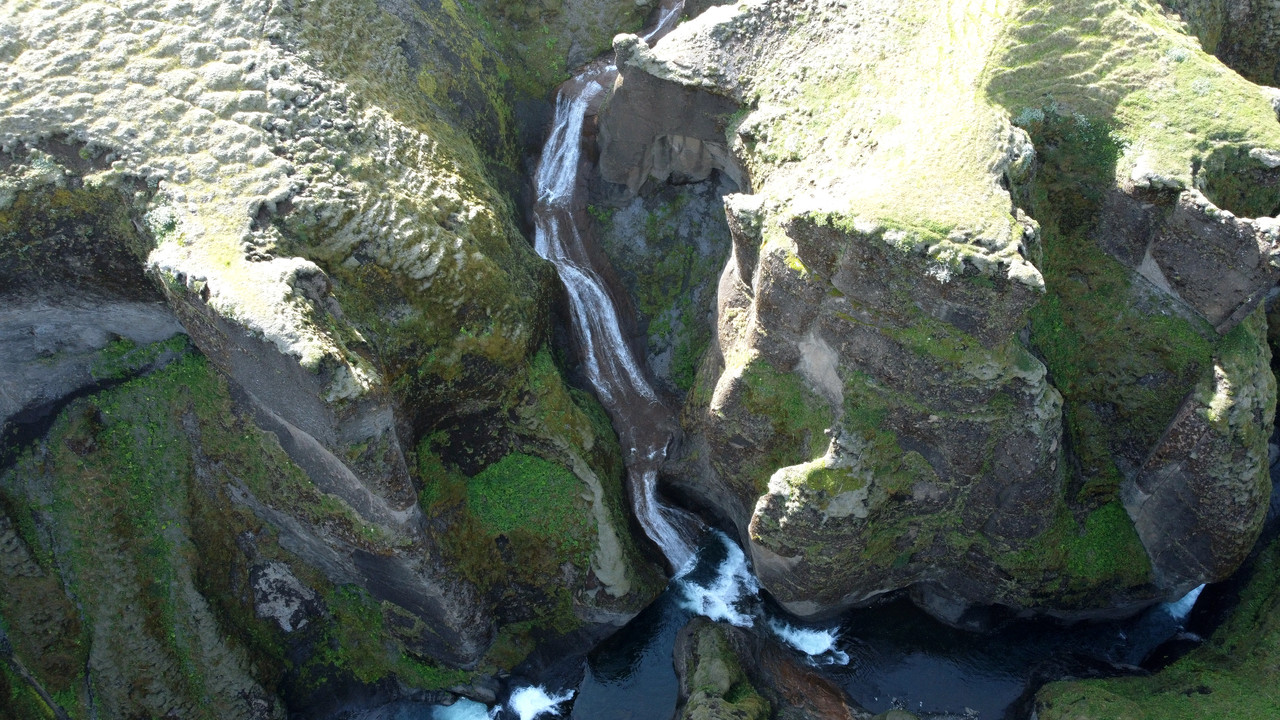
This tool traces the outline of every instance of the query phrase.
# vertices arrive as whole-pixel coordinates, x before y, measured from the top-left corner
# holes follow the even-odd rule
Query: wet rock
[[[771,639],[696,617],[680,633],[674,651],[681,690],[681,706],[677,717],[711,720],[777,717],[792,720],[869,720],[870,714],[855,707],[843,690],[797,661],[794,653]]]
[[[258,617],[273,620],[286,634],[301,630],[321,611],[315,592],[301,583],[285,563],[273,562],[253,568],[250,578],[250,582],[254,595],[254,608]]]

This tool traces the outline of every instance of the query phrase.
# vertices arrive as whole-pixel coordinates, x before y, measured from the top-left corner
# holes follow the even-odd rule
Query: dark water
[[[846,690],[857,705],[876,713],[899,707],[928,717],[991,720],[1026,717],[1023,701],[1044,682],[1066,676],[1117,675],[1136,663],[1179,630],[1194,599],[1189,602],[1157,606],[1131,620],[1066,624],[1045,620],[1009,620],[982,634],[945,627],[903,599],[846,614],[839,624],[838,650],[848,655],[848,664],[832,664],[832,652],[814,660],[797,651],[795,656]],[[678,688],[672,653],[678,632],[694,616],[722,601],[736,604],[735,624],[752,623],[757,632],[769,632],[769,622],[781,619],[801,628],[770,603],[724,581],[746,567],[741,554],[723,535],[710,534],[699,547],[695,569],[672,582],[666,591],[633,621],[593,649],[579,667],[512,683],[495,716],[500,720],[530,720],[535,703],[516,708],[511,695],[536,685],[545,696],[572,696],[538,717],[568,717],[578,720],[671,720],[676,707]],[[470,703],[446,710],[416,706],[390,716],[398,720],[478,720],[487,716],[484,706]]]

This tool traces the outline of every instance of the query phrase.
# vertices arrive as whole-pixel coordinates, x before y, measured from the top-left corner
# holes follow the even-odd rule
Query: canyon
[[[623,711],[605,660],[630,654],[659,667],[653,718],[954,717],[966,707],[932,697],[906,708],[858,695],[856,675],[901,638],[859,655],[854,625],[894,622],[977,645],[1014,633],[1085,636],[1122,633],[1147,655],[1140,631],[1203,592],[1221,612],[1193,650],[1127,678],[1141,658],[1108,649],[1088,669],[1054,639],[1032,675],[1011,671],[1005,712],[1054,717],[1262,717],[1271,714],[1276,604],[1274,294],[1280,264],[1280,10],[1272,3],[985,0],[748,0],[732,3],[613,0],[167,0],[160,2],[7,2],[0,42],[0,717],[489,717],[563,711],[585,719]]]

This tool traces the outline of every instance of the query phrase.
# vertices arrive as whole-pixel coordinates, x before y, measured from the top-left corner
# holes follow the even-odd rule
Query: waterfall
[[[594,62],[561,86],[557,96],[554,120],[535,175],[537,198],[534,214],[536,252],[554,264],[568,293],[573,334],[580,348],[587,377],[610,415],[626,450],[631,504],[642,527],[677,572],[693,557],[693,538],[702,527],[690,514],[662,505],[657,496],[657,471],[676,428],[675,415],[647,380],[642,363],[625,336],[616,304],[593,258],[601,256],[586,233],[580,183],[581,145],[584,119],[617,75],[616,66]],[[641,37],[653,43],[674,26],[683,8],[683,0],[665,0],[656,26]]]

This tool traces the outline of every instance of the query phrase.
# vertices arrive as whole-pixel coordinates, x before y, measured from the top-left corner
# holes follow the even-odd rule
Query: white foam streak
[[[1164,605],[1165,611],[1175,620],[1180,623],[1185,621],[1189,615],[1205,586],[1202,584],[1192,590],[1182,598],[1174,602],[1168,603]]]
[[[815,664],[830,664],[847,665],[851,659],[847,653],[838,649],[837,642],[839,638],[838,629],[834,628],[825,630],[795,627],[775,618],[769,620],[769,626],[779,638],[792,647],[808,656]]]
[[[595,273],[565,262],[559,266],[560,275],[569,293],[571,314],[584,346],[589,377],[597,388],[610,402],[627,389],[652,402],[658,401],[654,391],[644,379],[636,359],[623,337],[612,301]],[[625,382],[628,388],[619,387],[617,382],[610,381],[602,371],[601,361],[607,363],[612,371],[609,376]]]
[[[540,199],[556,206],[571,196],[575,188],[581,149],[582,128],[586,111],[591,100],[601,89],[600,84],[588,81],[578,96],[572,96],[563,88],[557,99],[557,106],[553,130],[544,148],[542,161],[539,166],[536,181]]]
[[[559,705],[573,698],[574,690],[568,690],[563,693],[549,696],[543,687],[523,687],[511,694],[507,705],[508,709],[519,716],[520,720],[532,720],[544,714],[560,715]]]
[[[595,64],[562,86],[557,98],[553,126],[535,176],[538,201],[535,210],[535,248],[539,255],[555,264],[569,297],[571,321],[582,352],[586,375],[605,405],[614,413],[649,403],[648,415],[663,407],[654,389],[647,383],[642,366],[622,332],[615,305],[600,275],[591,267],[593,254],[588,251],[574,216],[582,209],[576,198],[584,119],[594,100],[616,76],[616,66]],[[636,516],[676,569],[683,567],[693,555],[691,543],[682,537],[657,500],[655,470],[634,468],[640,488],[634,500]],[[677,0],[664,0],[657,26],[645,36],[646,42],[660,36],[675,25],[684,3]],[[632,460],[644,458],[651,462],[661,459],[666,438],[649,437],[635,444]],[[630,431],[642,426],[633,424]]]
[[[684,1],[670,3],[670,7],[665,7],[661,9],[658,21],[653,29],[641,36],[646,43],[652,45],[655,37],[659,38],[667,33],[677,25],[680,12],[683,11]]]
[[[668,518],[666,513],[657,498],[657,470],[649,469],[642,474],[641,480],[644,508],[637,508],[637,518],[644,527],[645,532],[660,547],[678,574],[691,565],[694,554],[692,546],[678,531]]]
[[[433,707],[430,720],[489,720],[494,713],[486,705],[467,699],[459,699],[451,705]]]
[[[685,601],[684,608],[718,622],[726,622],[738,627],[749,628],[755,623],[751,614],[741,611],[737,606],[742,600],[755,597],[759,590],[758,582],[749,569],[745,555],[739,546],[722,534],[717,533],[727,552],[726,558],[717,569],[716,575],[707,586],[686,579],[681,583]],[[685,573],[693,568],[686,568]]]

